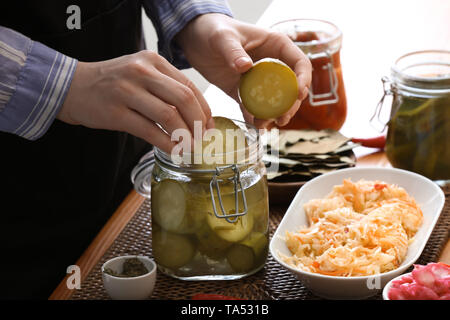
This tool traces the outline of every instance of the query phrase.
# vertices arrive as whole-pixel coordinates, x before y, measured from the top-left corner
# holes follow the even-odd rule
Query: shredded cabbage
[[[295,232],[287,232],[285,241],[293,256],[280,255],[282,259],[290,265],[305,271],[335,276],[362,276],[383,273],[397,268],[405,258],[409,244],[423,221],[423,214],[416,202],[403,188],[382,182],[362,180],[354,183],[350,180],[344,180],[342,185],[335,186],[330,194],[323,199],[314,199],[303,205],[310,225]]]

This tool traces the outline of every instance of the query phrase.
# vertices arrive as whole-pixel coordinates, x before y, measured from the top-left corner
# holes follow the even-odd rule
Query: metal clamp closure
[[[332,55],[327,51],[322,54],[330,60],[326,65],[322,66],[323,69],[328,71],[328,75],[330,87],[330,91],[325,93],[319,94],[315,94],[313,91],[313,84],[309,89],[309,101],[311,106],[318,106],[337,103],[339,101],[339,97],[337,93],[338,85],[337,77],[336,73],[334,69],[334,64]],[[318,58],[318,55],[307,54],[310,60]]]
[[[392,95],[393,93],[393,89],[391,80],[387,77],[385,76],[380,80],[382,81],[383,89],[383,95],[377,105],[375,109],[374,113],[370,119],[369,122],[372,126],[372,127],[380,132],[382,132],[386,129],[388,122],[389,121],[383,121],[381,118],[381,114],[386,96],[388,95]]]
[[[215,173],[214,173],[210,183],[210,191],[213,209],[214,213],[217,218],[224,218],[227,222],[231,223],[235,223],[240,216],[247,214],[247,204],[245,194],[240,178],[240,173],[238,168],[236,164],[222,167],[217,167]],[[235,209],[234,213],[228,214],[225,209],[223,203],[220,191],[219,183],[225,180],[217,178],[228,168],[232,169],[234,173],[232,177],[227,178],[227,180],[233,181],[234,187],[235,205]],[[217,213],[217,208],[214,196],[214,188],[216,191],[219,204],[221,212],[221,214]],[[242,195],[243,211],[239,213],[239,190]]]

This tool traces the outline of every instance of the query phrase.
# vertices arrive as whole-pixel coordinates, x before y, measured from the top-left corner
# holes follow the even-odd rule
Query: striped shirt
[[[60,53],[13,30],[0,26],[0,131],[17,135],[29,140],[36,140],[44,135],[55,119],[64,101],[77,65],[77,60]],[[231,16],[231,12],[225,0],[144,0],[143,5],[147,15],[152,21],[158,36],[158,52],[178,68],[186,68],[190,67],[181,50],[173,40],[174,36],[191,20],[198,15],[208,13],[222,13]]]

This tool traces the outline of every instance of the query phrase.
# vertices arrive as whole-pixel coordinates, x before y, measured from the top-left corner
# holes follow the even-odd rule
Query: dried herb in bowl
[[[120,273],[113,270],[109,268],[104,268],[104,272],[110,275],[117,277],[126,277],[124,278],[133,277],[137,277],[148,273],[149,271],[141,261],[137,258],[128,258],[130,259],[125,259],[125,260],[122,267],[122,272]]]

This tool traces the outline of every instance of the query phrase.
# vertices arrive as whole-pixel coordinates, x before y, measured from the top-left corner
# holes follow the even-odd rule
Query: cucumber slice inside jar
[[[248,271],[252,269],[255,263],[255,258],[254,253],[252,249],[246,246],[239,244],[234,244],[229,250],[227,254],[227,260],[232,268],[236,272],[244,272]]]
[[[196,253],[196,249],[191,239],[187,236],[180,235],[162,230],[154,230],[152,240],[152,251],[155,259],[159,264],[168,268],[175,269],[179,268],[189,263]]]
[[[242,104],[251,114],[260,119],[274,119],[282,115],[290,109],[298,97],[298,85],[295,73],[286,65],[280,61],[274,60],[262,60],[257,63],[241,77],[239,92]]]
[[[227,255],[227,259],[230,265],[234,271],[239,272],[244,272],[249,271],[255,267],[257,262],[261,257],[267,246],[268,241],[266,236],[262,233],[258,232],[252,232],[248,238],[241,242],[232,246],[228,251]]]
[[[164,229],[170,231],[178,231],[182,230],[186,212],[186,196],[183,188],[176,180],[167,179],[158,183],[152,188],[151,201],[152,218]]]
[[[208,224],[204,224],[197,232],[196,235],[198,242],[198,250],[202,253],[211,258],[218,260],[226,256],[226,251],[231,245],[231,243],[222,239],[210,228]]]
[[[210,227],[219,237],[227,241],[232,242],[238,242],[242,240],[253,230],[254,220],[252,215],[248,213],[242,216],[238,217],[237,221],[233,223],[228,222],[225,218],[217,218],[214,214],[210,212],[207,216],[207,220]]]

